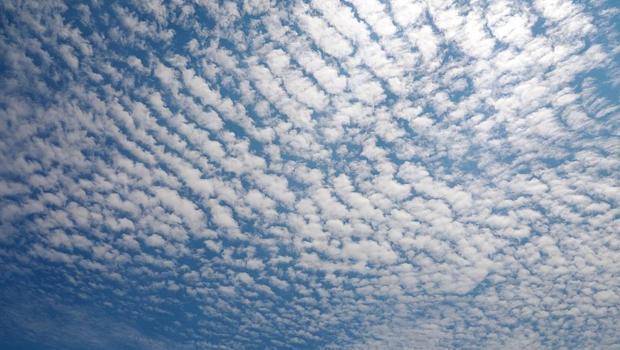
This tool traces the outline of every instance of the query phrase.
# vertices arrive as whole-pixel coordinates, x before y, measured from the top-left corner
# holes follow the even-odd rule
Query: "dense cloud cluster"
[[[67,2],[17,0],[0,3],[0,314],[0,344],[40,344],[61,348],[193,349],[300,348],[352,349],[541,348],[620,348],[620,143],[618,137],[620,118],[620,11],[611,1],[509,0],[478,1],[342,0],[279,1],[152,0]]]

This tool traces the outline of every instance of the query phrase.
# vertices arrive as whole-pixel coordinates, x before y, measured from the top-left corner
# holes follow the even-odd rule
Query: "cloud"
[[[76,7],[56,0],[40,3],[30,1],[0,4],[0,261],[0,305],[5,316],[1,336],[12,346],[162,348],[379,348],[614,348],[618,346],[618,214],[618,97],[617,11],[606,2],[544,1],[495,1],[484,6],[455,1],[357,1],[131,2],[120,6],[90,1]]]

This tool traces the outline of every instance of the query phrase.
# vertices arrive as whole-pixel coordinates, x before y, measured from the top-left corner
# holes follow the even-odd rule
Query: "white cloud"
[[[155,333],[197,348],[443,348],[616,348],[618,225],[620,186],[614,175],[618,167],[615,117],[619,107],[612,93],[617,69],[613,12],[600,2],[543,1],[525,2],[496,1],[486,5],[449,1],[316,1],[291,3],[267,1],[177,3],[85,4],[73,9],[59,0],[35,5],[31,2],[1,5],[0,146],[0,260],[3,266],[1,294],[15,289],[47,291],[41,303],[100,301],[97,312],[121,312],[137,324],[166,317],[167,327],[150,322]],[[20,321],[11,332],[40,341],[46,332]],[[53,337],[50,346],[72,345]],[[9,322],[25,319],[7,312]],[[149,349],[149,341],[135,346]]]

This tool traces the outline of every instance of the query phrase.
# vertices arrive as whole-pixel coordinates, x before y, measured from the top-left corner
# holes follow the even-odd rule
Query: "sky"
[[[0,348],[7,350],[102,349],[620,349],[620,3],[614,0],[454,0],[315,0],[293,1],[139,0],[117,1],[8,0],[0,2]]]

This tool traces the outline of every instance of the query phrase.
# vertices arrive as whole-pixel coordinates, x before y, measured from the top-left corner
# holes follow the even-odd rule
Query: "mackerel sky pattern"
[[[0,349],[96,349],[620,349],[620,9],[617,1],[522,0],[320,0],[290,1],[142,0],[112,1],[8,0],[0,2]]]

